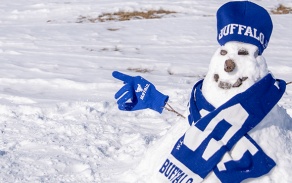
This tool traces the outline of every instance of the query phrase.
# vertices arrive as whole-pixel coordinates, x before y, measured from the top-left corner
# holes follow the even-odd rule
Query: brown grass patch
[[[271,11],[272,14],[292,14],[292,8],[291,7],[287,7],[281,4],[277,7],[277,8]]]
[[[109,28],[106,30],[113,31],[118,31],[120,29],[118,28]]]
[[[115,48],[103,48],[99,50],[101,51],[110,51],[121,52],[122,50],[117,46],[113,47]]]
[[[141,73],[148,73],[152,71],[153,70],[148,69],[136,68],[127,68],[127,70]]]
[[[104,13],[101,15],[95,18],[87,17],[83,16],[79,16],[78,20],[77,18],[77,23],[82,23],[88,21],[92,23],[110,21],[126,21],[136,19],[155,19],[163,17],[164,15],[173,14],[177,12],[165,10],[160,9],[162,10],[151,10],[143,12],[144,11],[125,12],[108,13]]]

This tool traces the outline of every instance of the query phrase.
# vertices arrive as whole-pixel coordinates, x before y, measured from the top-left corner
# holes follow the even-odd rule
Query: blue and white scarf
[[[169,182],[176,183],[196,183],[201,182],[212,170],[222,183],[236,183],[248,178],[253,178],[258,177],[267,173],[275,166],[275,162],[269,157],[264,152],[259,146],[247,133],[257,125],[269,112],[277,103],[282,96],[286,88],[286,81],[274,79],[270,73],[244,92],[235,96],[218,108],[214,108],[204,97],[201,91],[203,79],[194,85],[190,101],[190,114],[188,118],[191,126],[181,138],[176,143],[170,155],[164,162],[159,171]]]

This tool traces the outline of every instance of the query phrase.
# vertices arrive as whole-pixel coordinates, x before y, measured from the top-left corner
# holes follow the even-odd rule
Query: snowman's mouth
[[[214,78],[215,82],[218,82],[218,87],[224,89],[229,89],[233,87],[237,87],[241,86],[244,81],[248,79],[248,77],[244,77],[238,78],[236,82],[232,84],[232,83],[227,82],[219,81],[219,76],[218,74],[214,74]]]

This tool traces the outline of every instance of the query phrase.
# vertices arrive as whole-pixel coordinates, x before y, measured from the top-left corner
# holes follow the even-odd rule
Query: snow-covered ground
[[[145,152],[155,146],[181,119],[168,111],[161,114],[148,110],[132,112],[118,111],[114,95],[123,84],[111,76],[112,71],[117,70],[133,76],[140,75],[152,82],[161,92],[170,96],[170,104],[180,112],[186,111],[190,93],[193,85],[206,74],[211,57],[219,46],[216,40],[216,12],[219,6],[228,1],[156,0],[139,1],[135,0],[88,0],[84,1],[76,0],[32,0],[20,1],[2,0],[0,6],[0,130],[1,134],[0,147],[0,182],[136,182],[135,174],[130,174],[123,180],[122,175],[136,167],[145,157]],[[269,68],[277,78],[292,82],[292,26],[291,22],[292,14],[271,16],[274,23],[274,28],[269,45],[264,54]],[[143,11],[160,9],[170,10],[178,13],[167,15],[160,19],[140,19],[125,21],[96,22],[84,21],[80,23],[80,17],[96,18],[103,13],[112,13],[120,11]],[[283,153],[283,158],[290,160],[276,176],[281,183],[292,182],[292,175],[287,173],[291,170],[292,151],[291,146],[292,130],[287,128],[282,135],[286,141],[280,141],[287,146],[286,152],[278,152],[278,149],[269,149],[277,153]],[[292,85],[288,85],[286,92],[279,103],[292,117]],[[254,1],[270,11],[280,4],[292,7],[290,0],[274,0],[262,1]],[[141,70],[148,72],[137,72]]]

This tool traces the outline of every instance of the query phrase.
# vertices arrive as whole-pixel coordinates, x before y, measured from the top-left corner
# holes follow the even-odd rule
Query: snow
[[[230,41],[223,46],[218,48],[214,54],[211,60],[208,71],[205,78],[203,83],[202,92],[205,97],[213,106],[218,107],[220,106],[237,94],[243,92],[259,80],[268,74],[268,70],[267,65],[265,59],[262,55],[258,55],[256,46],[250,44],[237,42],[235,41]],[[234,64],[234,69],[233,69],[225,73],[225,68],[227,59]],[[240,50],[244,51],[248,53],[248,55],[238,55]],[[219,77],[215,83],[214,81],[214,76],[216,75]],[[236,84],[240,79],[242,84]],[[221,55],[221,51],[225,51],[225,53]]]
[[[167,0],[153,1],[122,0],[118,1],[108,0],[64,1],[44,0],[40,2],[36,0],[16,1],[1,0],[0,9],[0,58],[1,62],[0,73],[0,130],[1,134],[0,147],[0,182],[142,182],[152,168],[159,159],[159,152],[166,153],[165,149],[172,147],[172,143],[182,134],[186,121],[172,113],[165,111],[161,114],[148,110],[129,112],[118,111],[114,95],[123,84],[114,78],[110,74],[115,70],[134,76],[140,75],[153,83],[161,92],[170,96],[170,104],[181,113],[186,112],[190,93],[194,84],[206,75],[212,56],[219,46],[216,40],[216,11],[225,1],[190,1]],[[280,107],[273,110],[277,123],[270,123],[266,126],[259,126],[259,131],[252,136],[261,146],[278,164],[271,174],[260,179],[264,183],[281,182],[291,182],[292,154],[291,144],[292,134],[291,122],[292,110],[292,86],[288,85],[285,94],[279,102]],[[271,15],[274,24],[274,28],[269,45],[263,54],[269,69],[275,77],[292,82],[291,41],[292,34],[291,14],[287,15]],[[145,11],[163,9],[179,12],[159,19],[139,19],[128,21],[92,22],[86,21],[77,24],[81,17],[96,17],[104,13],[111,13],[121,11]],[[255,1],[270,11],[280,4],[292,6],[288,0]],[[161,147],[161,142],[166,142],[165,147]],[[256,182],[259,180],[249,180],[245,182]],[[136,72],[143,69],[148,72]]]

